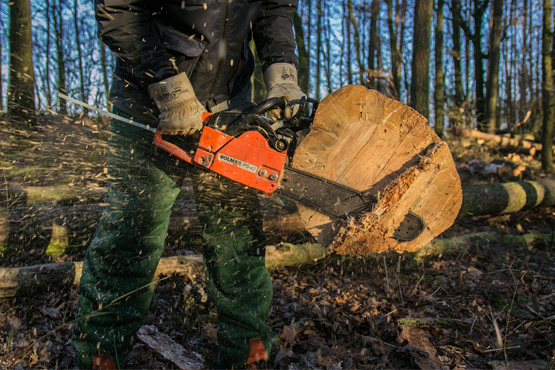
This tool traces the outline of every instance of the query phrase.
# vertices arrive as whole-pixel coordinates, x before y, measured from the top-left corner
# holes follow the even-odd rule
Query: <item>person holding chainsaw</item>
[[[113,119],[110,125],[108,165],[108,203],[84,260],[77,314],[72,341],[75,354],[75,364],[80,368],[114,368],[123,366],[125,356],[131,348],[133,336],[145,320],[153,293],[153,277],[164,246],[171,208],[180,189],[175,180],[185,168],[191,178],[204,240],[203,249],[208,293],[218,312],[218,366],[222,368],[253,368],[267,360],[270,349],[271,328],[265,323],[272,298],[272,284],[265,266],[265,244],[258,196],[254,191],[179,161],[152,145],[153,133]],[[269,97],[282,97],[293,103],[305,96],[297,84],[296,57],[292,22],[298,1],[290,0],[257,1],[171,0],[154,2],[145,0],[95,0],[99,37],[114,53],[117,61],[110,93],[114,113],[157,128],[159,133],[183,137],[185,141],[193,142],[203,127],[202,113],[219,111],[251,101],[251,78],[254,68],[254,60],[248,43],[253,38],[261,61]]]

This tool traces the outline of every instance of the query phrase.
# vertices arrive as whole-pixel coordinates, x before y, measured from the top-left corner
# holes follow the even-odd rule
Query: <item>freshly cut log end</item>
[[[307,228],[322,245],[328,246],[328,251],[340,254],[366,254],[391,250],[401,252],[418,250],[454,223],[462,202],[462,193],[460,181],[452,156],[446,143],[440,140],[424,118],[411,108],[397,101],[387,98],[378,92],[361,86],[350,85],[335,92],[322,101],[316,114],[312,131],[298,148],[293,166],[299,169],[375,196],[378,200],[367,212],[345,221],[338,221],[300,205],[299,212]],[[414,214],[422,220],[424,228],[418,236],[410,240],[402,240],[397,237],[396,231],[408,214]]]

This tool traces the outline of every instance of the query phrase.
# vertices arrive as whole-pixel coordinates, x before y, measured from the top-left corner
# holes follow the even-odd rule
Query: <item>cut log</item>
[[[535,153],[539,153],[536,147],[527,148],[511,146],[499,146],[494,149],[498,152],[505,155],[512,154],[518,154],[528,156],[533,156],[537,154]]]
[[[2,185],[0,188],[0,206],[4,208],[9,207],[41,204],[51,202],[57,204],[62,204],[66,205],[79,203],[82,204],[90,204],[102,202],[106,194],[106,190],[101,188],[95,189],[91,189],[69,186],[27,186],[23,187]]]
[[[435,133],[422,116],[408,106],[361,86],[350,85],[335,92],[324,99],[318,108],[311,132],[296,150],[293,167],[377,197],[378,201],[369,212],[347,222],[334,220],[327,216],[299,205],[300,215],[307,228],[321,244],[329,246],[329,251],[341,254],[366,254],[390,250],[403,251],[416,251],[451,225],[457,216],[462,200],[461,184],[449,148]],[[413,240],[403,241],[396,239],[393,234],[409,212],[418,215],[426,225],[423,232]]]
[[[555,206],[555,179],[544,179],[536,181],[527,181],[487,184],[470,185],[463,188],[463,202],[458,217],[486,215],[496,215],[512,213],[540,206]]]
[[[56,291],[68,288],[79,283],[82,271],[82,262],[67,262],[65,263],[55,263],[22,267],[6,268],[0,268],[0,299],[32,294],[37,292]],[[318,244],[292,245],[284,245],[283,248],[271,246],[266,247],[266,264],[269,269],[285,266],[297,265],[305,263],[310,263],[327,255],[324,247]],[[203,260],[201,255],[193,254],[191,255],[162,258],[159,263],[156,272],[156,276],[162,275],[179,274],[193,278],[203,275]]]
[[[458,136],[467,137],[476,139],[480,139],[502,146],[507,146],[525,148],[534,148],[541,153],[542,146],[541,144],[522,139],[516,138],[512,138],[507,136],[501,135],[497,135],[486,133],[476,130],[469,129],[455,128],[453,131],[454,134]]]
[[[480,232],[482,233],[468,234],[448,239],[436,239],[412,255],[417,263],[421,263],[427,258],[441,256],[454,255],[462,253],[474,246],[481,245],[490,245],[501,244],[505,247],[510,248],[518,248],[534,246],[548,246],[553,244],[553,234],[532,233],[521,235],[513,235],[501,234],[497,232]]]
[[[101,216],[104,204],[66,206],[49,204],[32,205],[9,208],[8,214],[0,212],[0,245],[7,249],[16,247],[25,249],[32,248],[39,250],[45,250],[52,242],[53,232],[63,227],[66,245],[59,248],[87,246],[93,236]],[[282,206],[265,202],[263,207],[264,223],[264,229],[269,243],[277,243],[289,238],[293,239],[306,233],[304,225],[295,210],[287,206]],[[177,201],[172,210],[167,238],[167,244],[189,248],[190,240],[201,236],[201,226],[198,220],[196,208],[193,201]]]

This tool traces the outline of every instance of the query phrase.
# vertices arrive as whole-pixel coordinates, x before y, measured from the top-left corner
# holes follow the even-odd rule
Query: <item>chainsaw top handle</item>
[[[249,131],[256,131],[262,134],[266,139],[271,147],[280,152],[287,150],[293,145],[297,145],[300,141],[299,138],[304,137],[311,127],[317,106],[317,101],[313,99],[308,99],[304,97],[297,103],[287,103],[285,99],[276,97],[264,101],[258,105],[252,103],[240,106],[212,114],[210,113],[203,116],[204,125],[211,128],[225,133],[234,137],[238,137],[243,133]],[[288,118],[275,122],[263,115],[273,109],[277,108],[283,110],[288,109],[292,109],[294,105],[298,105],[298,109],[296,114]],[[309,102],[313,105],[309,115],[307,115]]]

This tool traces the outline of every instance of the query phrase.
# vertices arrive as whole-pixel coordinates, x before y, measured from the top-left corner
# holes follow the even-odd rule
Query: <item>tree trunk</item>
[[[54,0],[52,8],[52,17],[54,24],[55,32],[54,32],[56,44],[58,75],[58,92],[65,94],[67,94],[66,85],[65,54],[63,40],[63,26],[62,9],[61,0]],[[67,115],[67,101],[64,99],[59,99],[59,113],[63,115]]]
[[[8,114],[25,121],[31,120],[35,113],[35,102],[33,56],[31,17],[31,7],[30,0],[13,0],[8,3],[10,16],[9,33],[10,58],[9,63],[10,76],[8,90]]]
[[[393,16],[393,0],[386,0],[388,8],[388,20],[387,18],[390,39],[391,61],[392,71],[392,75],[394,90],[394,94],[393,98],[400,100],[401,79],[401,75],[402,61],[398,46],[398,42],[397,31],[395,27]]]
[[[499,124],[497,121],[497,105],[499,85],[499,76],[500,48],[503,16],[503,0],[493,0],[493,10],[490,34],[488,57],[488,65],[486,91],[486,124],[489,132],[492,133],[498,128]]]
[[[434,96],[435,118],[435,124],[434,128],[437,135],[441,138],[444,136],[444,91],[443,93],[444,85],[443,60],[443,51],[444,45],[443,38],[444,0],[437,0],[437,16],[435,34],[435,85]]]
[[[73,13],[74,28],[75,36],[75,40],[76,44],[75,47],[77,51],[77,57],[79,76],[79,88],[81,100],[83,102],[87,102],[85,80],[84,75],[85,73],[83,65],[83,57],[81,47],[80,33],[81,31],[79,26],[78,17],[78,1],[74,0]],[[83,109],[85,117],[88,114],[88,110],[84,107]]]
[[[431,21],[433,12],[433,1],[417,1],[415,5],[414,18],[413,43],[413,48],[411,67],[412,65],[411,92],[410,97],[411,107],[427,119],[429,115],[429,78],[430,54]]]
[[[47,109],[52,109],[52,101],[50,79],[50,51],[51,29],[51,19],[50,15],[51,13],[51,9],[50,0],[45,0],[46,14],[46,21],[47,25],[46,30],[46,44],[45,49],[46,47],[45,66],[45,87],[46,91],[45,92],[47,105]]]
[[[470,40],[474,50],[473,54],[474,64],[474,77],[476,105],[476,117],[478,124],[478,128],[482,131],[486,131],[485,118],[484,87],[484,69],[483,65],[484,55],[481,44],[482,36],[482,31],[483,17],[490,0],[475,0],[473,15],[474,28],[473,33],[464,21],[461,24],[467,36]]]
[[[543,114],[542,137],[542,142],[543,146],[542,153],[542,168],[547,172],[554,173],[553,158],[553,151],[551,150],[553,142],[553,121],[555,118],[553,84],[553,71],[551,55],[552,39],[552,5],[551,0],[543,0],[543,28],[542,51],[542,70],[543,74],[542,95]]]
[[[372,0],[371,4],[370,13],[370,21],[368,53],[368,67],[371,73],[378,69],[378,64],[377,62],[380,45],[378,34],[378,27],[377,27],[379,15],[380,5],[380,0]],[[377,80],[371,76],[368,83],[368,87],[373,89],[377,89]],[[393,51],[396,50],[392,48],[392,59],[393,57]],[[391,3],[391,0],[388,2]],[[390,32],[391,35],[391,29]]]
[[[455,119],[462,124],[464,122],[464,118],[459,116],[459,109],[463,108],[464,97],[464,93],[462,79],[462,71],[461,58],[462,54],[461,41],[461,22],[462,22],[460,14],[460,0],[452,0],[451,3],[452,25],[453,31],[452,37],[453,43],[453,51],[452,55],[454,67],[455,101],[455,105],[453,110],[455,113]]]
[[[326,19],[325,25],[324,26],[326,50],[325,67],[326,80],[327,90],[328,96],[332,91],[333,82],[334,78],[332,70],[332,66],[333,64],[331,54],[332,47],[331,43],[332,35],[332,29],[329,12],[330,12],[330,6],[328,5],[327,9],[328,13]]]
[[[359,78],[359,85],[366,85],[364,79],[364,75],[365,69],[362,60],[361,47],[360,40],[358,23],[354,15],[353,8],[352,0],[348,0],[348,18],[350,22],[353,29],[353,37],[356,55],[357,62],[359,70],[358,72]]]
[[[347,48],[346,65],[347,81],[348,85],[353,84],[352,67],[352,63],[351,56],[352,58],[351,41],[351,23],[350,19],[348,15],[349,13],[349,9],[348,4],[351,0],[344,0],[344,21],[346,25],[345,29],[346,33],[343,35],[344,39],[344,44],[345,42]]]
[[[82,271],[82,262],[66,262],[11,268],[0,268],[0,299],[21,296],[28,296],[34,293],[48,291],[58,291],[79,284]],[[313,262],[318,259],[325,257],[326,253],[325,249],[318,244],[292,245],[286,244],[280,247],[267,246],[266,251],[266,266],[271,269],[283,266],[290,266]],[[202,276],[204,268],[202,255],[192,255],[161,258],[154,276],[178,274],[192,278]]]

